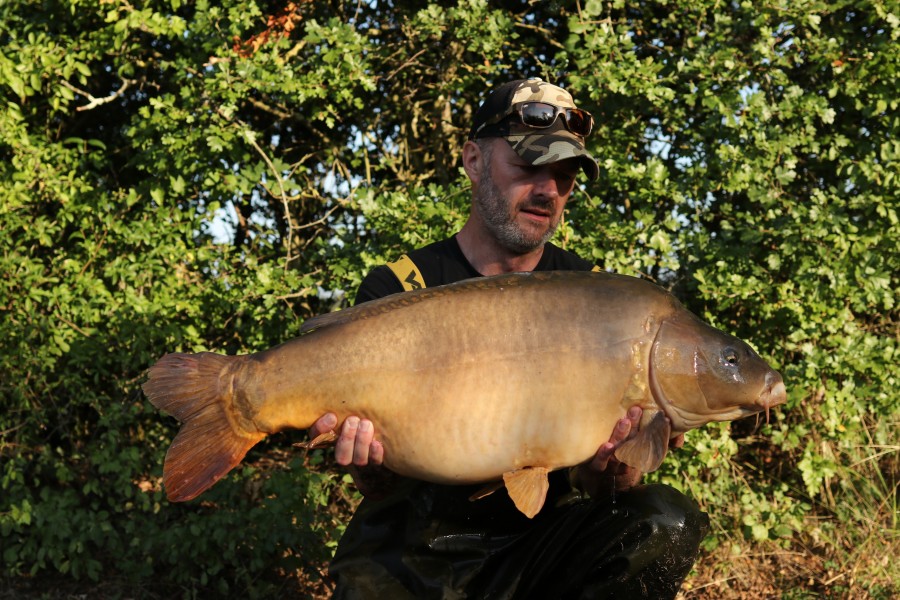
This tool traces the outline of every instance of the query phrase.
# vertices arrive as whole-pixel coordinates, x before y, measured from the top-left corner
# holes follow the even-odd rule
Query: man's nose
[[[554,199],[560,196],[560,186],[559,182],[550,169],[540,169],[535,175],[533,186],[535,194],[547,198]]]

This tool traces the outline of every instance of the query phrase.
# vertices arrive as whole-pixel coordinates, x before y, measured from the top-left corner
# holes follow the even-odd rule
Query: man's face
[[[573,158],[546,165],[534,166],[527,163],[517,155],[504,139],[494,139],[488,152],[482,154],[483,167],[481,176],[473,196],[475,206],[486,226],[503,247],[514,252],[524,254],[539,248],[553,236],[560,222],[565,204],[573,189],[580,166],[577,159]]]

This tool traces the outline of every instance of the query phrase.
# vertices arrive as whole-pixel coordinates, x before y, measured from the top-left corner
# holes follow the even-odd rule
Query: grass
[[[812,508],[799,531],[790,540],[750,543],[738,535],[726,535],[715,549],[702,553],[679,595],[680,600],[732,600],[828,598],[852,600],[886,600],[900,597],[900,530],[898,526],[898,487],[900,483],[900,447],[872,444],[848,448],[836,454],[840,466],[836,474],[828,479],[820,494],[808,500]]]

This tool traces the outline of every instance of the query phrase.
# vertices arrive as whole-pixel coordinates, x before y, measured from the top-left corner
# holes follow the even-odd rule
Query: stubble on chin
[[[543,246],[554,234],[559,224],[559,219],[553,220],[542,234],[535,231],[528,231],[515,221],[515,216],[510,213],[509,203],[502,192],[495,184],[492,178],[489,165],[486,165],[483,177],[474,193],[474,204],[487,228],[503,247],[517,254],[526,254]],[[553,206],[536,206],[551,211]]]

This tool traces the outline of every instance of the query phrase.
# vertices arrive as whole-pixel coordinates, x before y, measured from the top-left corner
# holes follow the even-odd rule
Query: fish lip
[[[757,399],[758,412],[764,411],[766,415],[766,423],[770,422],[770,408],[777,406],[786,402],[786,389],[783,382],[783,378],[777,372],[771,371],[766,375],[766,383],[765,387]]]
[[[766,384],[757,401],[760,410],[767,410],[772,407],[786,403],[786,389],[782,377],[777,373],[773,371],[766,375]]]

